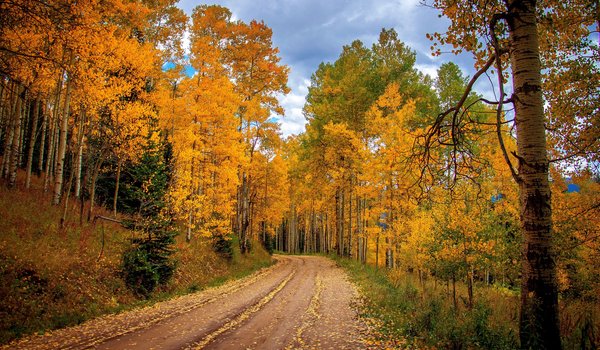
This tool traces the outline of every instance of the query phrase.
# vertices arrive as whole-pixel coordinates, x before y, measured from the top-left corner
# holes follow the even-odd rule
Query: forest
[[[56,301],[64,292],[43,265],[60,267],[61,261],[44,262],[45,246],[77,258],[90,280],[109,275],[113,285],[102,297],[83,297],[81,305],[95,304],[91,316],[174,289],[173,280],[188,292],[199,287],[190,266],[260,255],[262,265],[274,251],[284,254],[321,254],[335,257],[347,269],[384,277],[388,290],[362,296],[381,318],[388,337],[413,337],[416,345],[445,348],[595,349],[600,344],[600,65],[598,3],[584,0],[426,1],[451,21],[446,33],[428,33],[433,54],[469,52],[475,59],[476,74],[468,77],[455,62],[442,63],[434,78],[416,69],[416,52],[400,40],[397,30],[385,27],[371,46],[358,40],[345,44],[335,61],[321,63],[312,75],[303,111],[307,122],[305,132],[283,138],[276,117],[285,115],[279,98],[288,93],[288,70],[272,40],[272,31],[262,20],[244,22],[220,5],[198,5],[189,18],[172,0],[34,1],[0,2],[0,146],[3,219],[0,225],[0,274],[6,283],[0,288],[3,342],[40,329],[78,323],[78,319],[16,327],[39,309],[39,294]],[[487,78],[495,88],[493,101],[474,90],[474,83]],[[385,298],[397,294],[414,304],[386,304]],[[54,213],[42,223],[43,212]],[[116,290],[126,296],[115,301]],[[22,316],[6,316],[24,309]]]

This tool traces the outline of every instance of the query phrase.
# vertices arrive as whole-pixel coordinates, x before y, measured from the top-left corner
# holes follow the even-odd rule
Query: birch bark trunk
[[[522,251],[522,268],[520,334],[521,348],[561,349],[558,304],[558,290],[556,282],[556,273],[555,252],[553,248],[551,208],[551,194],[549,185],[547,152],[543,103],[540,53],[536,17],[537,0],[510,0],[508,4],[508,13],[509,35],[511,43],[511,58],[518,154],[519,162],[521,223],[524,236]]]

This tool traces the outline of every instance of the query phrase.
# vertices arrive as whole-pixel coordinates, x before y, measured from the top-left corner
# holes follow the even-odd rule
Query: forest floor
[[[92,347],[99,349],[326,349],[358,349],[367,347],[369,328],[358,316],[358,293],[341,268],[337,267],[335,262],[327,258],[314,256],[275,256],[278,263],[241,279],[229,282],[217,287],[179,297],[144,308],[94,319],[80,325],[22,339],[0,349],[79,349]]]
[[[174,246],[177,268],[173,277],[169,282],[156,290],[149,299],[134,294],[126,285],[120,273],[123,250],[130,246],[129,240],[134,234],[118,224],[101,220],[88,222],[85,215],[82,223],[79,219],[80,203],[71,199],[64,229],[59,227],[59,220],[63,214],[63,206],[50,206],[50,194],[43,192],[43,180],[34,175],[31,189],[27,190],[19,185],[24,182],[24,174],[20,172],[18,187],[10,190],[0,181],[0,345],[31,334],[43,334],[51,330],[76,325],[103,315],[119,313],[136,308],[144,307],[178,296],[223,284],[230,280],[239,279],[272,264],[272,258],[259,242],[254,242],[252,252],[245,254],[240,253],[237,243],[232,242],[232,256],[228,257],[215,253],[211,241],[203,237],[194,236],[191,242],[187,242],[184,235],[179,235]],[[112,212],[99,206],[96,210],[96,215],[113,216]],[[85,213],[89,208],[89,202],[85,202]]]

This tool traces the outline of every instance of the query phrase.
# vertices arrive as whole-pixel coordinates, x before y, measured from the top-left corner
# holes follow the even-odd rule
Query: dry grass
[[[474,308],[470,310],[467,306],[467,286],[460,282],[456,283],[458,307],[454,310],[451,285],[438,281],[430,277],[421,282],[417,275],[398,270],[375,269],[346,259],[342,259],[338,262],[347,269],[353,280],[360,288],[365,307],[364,312],[366,317],[375,319],[380,333],[380,341],[392,348],[415,348],[509,349],[518,348],[519,292],[495,286],[476,284],[474,295]],[[595,349],[600,343],[600,309],[597,304],[591,301],[575,300],[560,300],[561,316],[561,335],[565,349]]]
[[[188,244],[180,235],[176,242],[178,268],[170,284],[162,288],[149,300],[143,300],[135,296],[125,285],[118,273],[122,252],[127,246],[131,233],[115,223],[101,221],[79,225],[79,209],[73,199],[64,230],[58,227],[63,208],[49,205],[51,197],[42,191],[41,179],[34,178],[32,189],[8,189],[0,182],[0,302],[0,344],[23,335],[80,323],[87,319],[106,313],[114,312],[154,302],[223,282],[228,279],[245,275],[272,262],[270,256],[259,246],[254,253],[230,261],[215,254],[205,240],[197,239]],[[97,208],[97,215],[112,216],[104,208]]]

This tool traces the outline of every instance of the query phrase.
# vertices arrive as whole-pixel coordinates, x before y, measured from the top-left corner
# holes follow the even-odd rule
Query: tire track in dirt
[[[305,312],[303,321],[301,325],[296,331],[296,335],[291,345],[286,346],[286,350],[296,349],[301,348],[306,346],[305,342],[302,337],[305,330],[314,325],[318,321],[321,316],[319,312],[321,295],[324,287],[323,282],[320,275],[318,273],[314,281],[316,286],[315,291],[308,307]]]
[[[367,331],[366,326],[359,320],[357,311],[350,306],[359,299],[356,290],[347,279],[345,273],[331,260],[323,257],[309,256],[295,256],[293,264],[298,265],[298,272],[282,291],[263,309],[237,328],[222,334],[205,348],[210,350],[217,349],[320,349],[324,347],[335,349],[358,349],[365,348],[363,337]]]
[[[97,349],[137,349],[144,350],[149,349],[149,344],[155,349],[181,349],[202,341],[206,336],[214,332],[230,321],[234,319],[257,303],[276,288],[296,270],[293,260],[287,257],[281,257],[272,272],[260,277],[253,283],[225,296],[218,296],[215,301],[204,305],[194,310],[170,319],[111,340],[99,345]]]
[[[266,304],[272,300],[274,296],[282,290],[297,272],[293,270],[288,277],[281,282],[277,287],[272,290],[264,297],[260,301],[244,310],[239,315],[216,330],[207,335],[199,342],[192,345],[189,349],[201,350],[202,349],[220,335],[235,328],[254,314],[263,308]]]
[[[241,279],[235,283],[227,283],[220,288],[214,289],[220,291],[217,293],[208,293],[204,298],[200,297],[190,303],[174,309],[167,307],[163,308],[162,312],[156,313],[146,318],[135,320],[133,325],[106,334],[102,334],[86,339],[82,339],[78,342],[69,345],[63,348],[66,350],[85,349],[92,348],[97,345],[119,337],[148,327],[160,322],[192,311],[207,304],[216,302],[220,298],[225,297],[237,291],[254,283],[267,274],[273,271],[274,265],[268,268],[262,269],[251,275]]]

